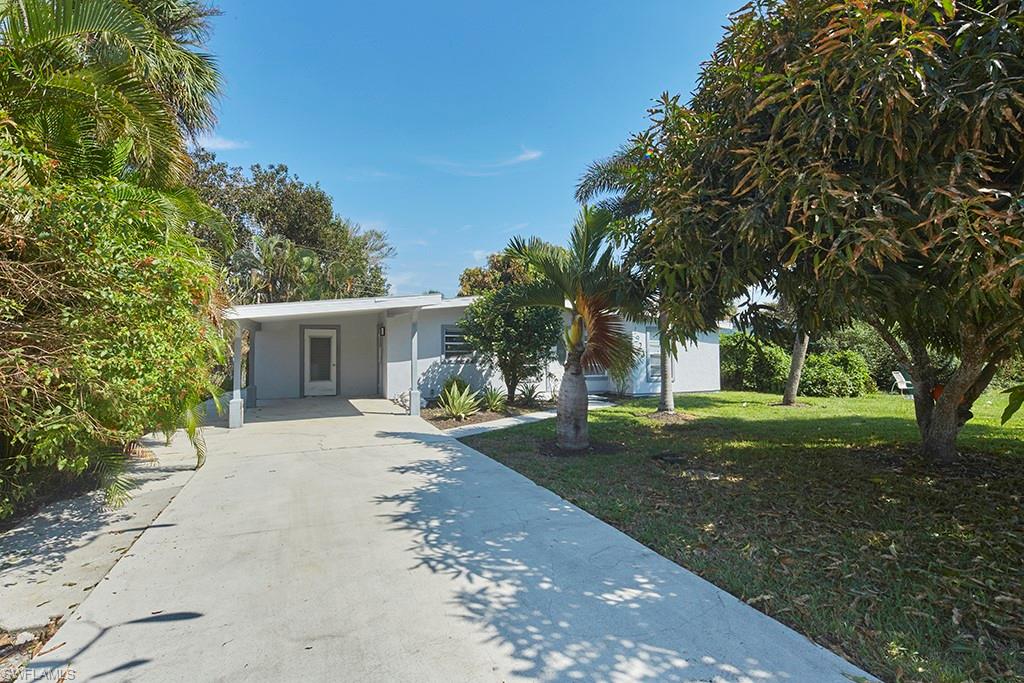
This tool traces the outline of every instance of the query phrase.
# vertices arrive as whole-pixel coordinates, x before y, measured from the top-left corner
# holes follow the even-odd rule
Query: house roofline
[[[356,313],[378,311],[393,311],[397,309],[409,309],[443,307],[444,300],[440,294],[425,295],[357,298],[273,303],[240,305],[229,308],[224,315],[228,320],[263,320],[307,317],[321,315]]]

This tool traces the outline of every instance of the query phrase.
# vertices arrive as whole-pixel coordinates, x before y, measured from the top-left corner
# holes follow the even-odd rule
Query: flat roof
[[[429,309],[455,308],[468,306],[477,297],[460,297],[446,300],[439,294],[425,294],[427,295],[373,297],[240,305],[228,309],[225,314],[226,318],[232,320],[250,320],[254,321],[276,319],[281,319],[336,314],[346,314],[379,311],[401,312],[418,308]]]

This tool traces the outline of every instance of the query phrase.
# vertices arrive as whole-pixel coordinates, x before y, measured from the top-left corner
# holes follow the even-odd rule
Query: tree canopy
[[[757,0],[733,15],[688,104],[665,94],[650,111],[651,126],[584,177],[583,188],[616,190],[615,207],[642,207],[632,238],[660,283],[677,330],[685,336],[713,328],[728,303],[755,287],[779,293],[799,311],[801,329],[820,331],[860,318],[873,325],[911,372],[917,387],[916,408],[926,452],[940,460],[953,457],[955,436],[1001,362],[1020,348],[1024,319],[1024,193],[1024,20],[1020,4],[1007,1],[890,0],[835,3],[827,0]],[[959,361],[945,369],[936,359],[949,354]]]
[[[335,214],[332,198],[317,184],[308,184],[289,172],[285,165],[253,165],[247,173],[238,167],[230,167],[205,150],[197,150],[193,155],[196,163],[191,182],[200,197],[221,211],[229,220],[237,249],[227,256],[228,280],[234,300],[244,303],[262,303],[303,299],[340,298],[385,295],[388,291],[384,261],[395,253],[383,232],[365,229]],[[209,241],[214,237],[203,235]]]
[[[212,369],[226,352],[220,313],[226,303],[220,274],[192,231],[226,243],[223,217],[182,184],[190,169],[185,140],[214,123],[212,102],[221,81],[211,59],[199,52],[210,12],[191,0],[79,0],[75,2],[11,0],[0,6],[0,519],[41,489],[90,472],[115,495],[124,493],[118,474],[138,438],[151,429],[173,430],[185,425],[203,459],[196,406],[215,391]]]
[[[480,296],[467,309],[459,325],[471,347],[480,357],[481,362],[498,368],[506,385],[508,402],[515,402],[517,395],[517,389],[522,381],[540,378],[545,371],[548,363],[554,359],[562,328],[562,313],[552,308],[515,306],[518,288],[533,281],[536,276],[526,264],[506,253],[490,255],[488,268],[467,268],[460,277],[460,296],[475,295]]]

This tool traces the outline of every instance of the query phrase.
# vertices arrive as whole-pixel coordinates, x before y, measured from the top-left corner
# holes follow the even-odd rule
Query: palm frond
[[[134,445],[130,445],[125,449],[101,449],[91,457],[91,465],[92,471],[104,493],[104,502],[111,507],[121,507],[131,498],[130,492],[134,484],[128,474],[128,451]]]
[[[582,298],[576,302],[576,308],[585,328],[585,346],[581,361],[585,369],[592,371],[599,371],[621,368],[634,365],[640,353],[632,344],[632,336],[627,330],[622,318],[609,308],[607,302],[598,298]]]
[[[47,44],[58,42],[68,37],[101,34],[112,36],[143,48],[152,37],[144,17],[128,3],[121,0],[20,0],[8,4],[7,11],[8,24],[4,39],[9,47],[20,50],[28,50]]]
[[[525,240],[520,237],[514,237],[510,242],[507,250],[513,257],[521,259],[536,270],[540,274],[541,280],[546,280],[561,292],[563,301],[571,295],[577,288],[577,282],[574,271],[572,270],[568,252],[564,248],[549,244],[535,237]]]

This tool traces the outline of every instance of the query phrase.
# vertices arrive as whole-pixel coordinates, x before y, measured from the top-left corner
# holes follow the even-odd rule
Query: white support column
[[[244,400],[246,408],[255,408],[257,399],[257,388],[255,384],[255,367],[256,333],[259,328],[259,323],[249,327],[247,362],[246,392]]]
[[[229,403],[229,428],[240,428],[244,422],[244,403],[241,393],[242,376],[241,371],[242,349],[242,329],[240,325],[236,327],[232,350],[233,388],[232,397]]]
[[[421,396],[418,385],[418,320],[419,308],[414,308],[411,314],[410,357],[410,372],[409,415],[418,416],[420,413],[420,408]]]

